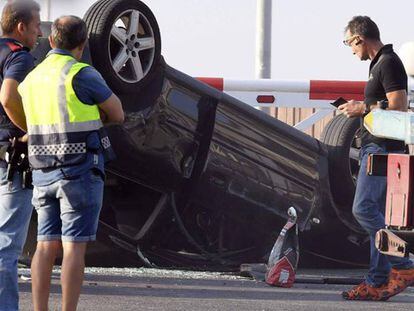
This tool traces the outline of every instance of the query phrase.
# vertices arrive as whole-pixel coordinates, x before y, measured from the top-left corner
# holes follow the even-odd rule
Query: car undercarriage
[[[90,247],[87,257],[88,264],[98,265],[179,267],[212,270],[235,270],[241,263],[266,261],[275,240],[288,217],[287,210],[292,206],[297,210],[300,232],[301,266],[364,266],[367,254],[365,234],[352,217],[351,207],[358,161],[349,155],[357,153],[353,140],[358,124],[341,116],[335,117],[327,126],[320,141],[278,120],[167,65],[161,55],[160,31],[151,10],[142,2],[131,0],[101,1],[95,3],[84,16],[89,30],[89,45],[85,52],[84,61],[96,67],[116,94],[121,98],[126,116],[124,125],[107,128],[117,159],[107,165],[104,200],[98,232],[98,242]],[[44,23],[44,36],[33,53],[40,63],[50,48],[47,41],[50,23]],[[34,216],[24,255],[31,256],[34,248],[36,220]]]

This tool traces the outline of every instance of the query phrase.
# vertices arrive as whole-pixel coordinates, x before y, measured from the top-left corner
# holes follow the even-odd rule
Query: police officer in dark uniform
[[[34,61],[29,51],[35,46],[37,39],[41,34],[40,26],[39,5],[31,0],[22,0],[18,1],[9,1],[5,6],[2,13],[1,26],[3,35],[0,39],[0,146],[2,156],[0,162],[0,310],[18,310],[17,260],[22,250],[26,237],[32,210],[31,200],[33,191],[22,186],[22,173],[16,171],[13,175],[8,173],[8,164],[4,156],[7,148],[9,156],[14,151],[10,149],[10,141],[14,138],[21,140],[25,133],[26,123],[21,101],[17,88],[34,66]]]
[[[362,125],[358,136],[361,142],[361,150],[360,157],[361,163],[353,206],[353,214],[362,227],[366,230],[370,238],[371,257],[370,262],[370,268],[364,282],[349,290],[342,293],[343,298],[349,300],[385,300],[398,293],[414,283],[414,271],[413,264],[409,259],[389,256],[379,253],[375,246],[375,236],[377,231],[385,227],[384,213],[385,209],[386,185],[386,177],[378,176],[368,176],[366,172],[368,155],[372,153],[404,153],[405,146],[403,142],[375,137],[369,133],[365,127]],[[408,106],[407,95],[407,76],[402,63],[390,44],[385,45],[381,42],[379,28],[368,16],[355,16],[348,24],[345,30],[345,37],[344,44],[351,47],[353,53],[361,60],[371,60],[369,71],[369,78],[365,88],[364,97],[364,102],[351,100],[339,107],[346,117],[363,117],[372,109],[377,108],[387,101],[387,108],[393,110],[406,111]]]

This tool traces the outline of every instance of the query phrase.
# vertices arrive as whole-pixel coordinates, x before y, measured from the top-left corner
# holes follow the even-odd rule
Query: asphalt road
[[[288,289],[271,287],[260,281],[256,281],[235,275],[215,273],[193,272],[187,272],[175,270],[133,269],[106,269],[88,268],[86,275],[78,310],[98,311],[115,310],[187,310],[330,310],[414,310],[414,287],[409,288],[404,292],[386,302],[351,302],[342,300],[340,293],[353,285],[339,284],[323,284],[324,281],[338,283],[347,283],[358,280],[362,275],[362,271],[354,270],[333,271],[311,270],[299,271],[297,276],[300,283],[296,283],[293,288]],[[28,269],[24,269],[20,271],[25,277],[20,279],[20,310],[31,310],[30,278]],[[55,270],[53,277],[50,310],[60,310],[60,304],[59,270]],[[338,281],[337,277],[349,277],[344,282]]]

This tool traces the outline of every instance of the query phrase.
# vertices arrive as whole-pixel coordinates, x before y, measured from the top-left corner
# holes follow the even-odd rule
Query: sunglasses
[[[343,44],[347,46],[351,46],[352,42],[356,40],[355,39],[359,37],[359,35],[354,35],[350,37],[345,39],[344,41],[343,39]]]

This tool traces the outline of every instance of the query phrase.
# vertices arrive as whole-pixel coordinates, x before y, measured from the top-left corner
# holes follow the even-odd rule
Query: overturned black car
[[[286,221],[289,207],[297,209],[300,231],[302,265],[333,264],[362,265],[368,252],[359,246],[366,240],[363,231],[352,218],[351,207],[358,164],[353,138],[359,122],[338,116],[325,127],[321,142],[203,83],[168,66],[161,56],[161,42],[159,29],[155,18],[149,8],[139,0],[100,0],[89,9],[85,16],[89,31],[89,46],[83,58],[94,65],[121,99],[126,113],[126,122],[121,126],[111,126],[108,130],[118,158],[108,165],[103,208],[101,214],[97,243],[88,251],[89,265],[138,265],[226,270],[238,268],[241,263],[266,261],[275,239]],[[40,62],[49,48],[46,38],[42,38],[34,54]],[[35,244],[35,220],[24,251],[30,255]],[[44,37],[49,33],[48,24],[44,24]]]

